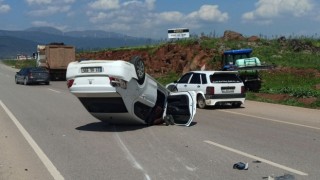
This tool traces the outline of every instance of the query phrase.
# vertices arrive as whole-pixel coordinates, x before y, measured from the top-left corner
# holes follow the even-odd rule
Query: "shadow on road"
[[[92,123],[91,123],[75,128],[76,130],[85,131],[104,132],[118,132],[133,131],[150,127],[147,125],[129,125],[125,124],[121,125],[114,125],[102,122],[94,122]],[[196,122],[192,122],[190,125],[190,127],[195,125],[198,123]],[[158,125],[152,125],[155,126],[167,126],[164,124],[160,124]]]
[[[145,125],[113,125],[102,122],[93,122],[95,123],[91,123],[81,126],[80,126],[76,128],[75,129],[83,131],[87,131],[104,132],[119,132],[128,131],[132,131],[145,128],[149,126]]]
[[[238,107],[234,107],[230,105],[217,105],[215,106],[209,106],[204,109],[204,110],[208,110],[221,109],[241,109],[246,108],[242,106]]]

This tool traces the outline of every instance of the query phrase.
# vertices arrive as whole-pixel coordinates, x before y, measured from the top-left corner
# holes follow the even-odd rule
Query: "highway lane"
[[[15,70],[0,65],[0,99],[3,103],[12,113],[39,146],[64,179],[231,179],[261,179],[270,175],[280,176],[288,173],[299,179],[320,179],[320,133],[319,110],[314,110],[248,101],[243,108],[235,109],[222,108],[202,110],[198,109],[194,125],[190,127],[172,126],[154,126],[150,127],[138,126],[109,126],[101,123],[87,113],[78,100],[69,93],[64,82],[51,82],[51,85],[30,86],[16,85],[13,78]],[[32,167],[39,167],[40,158],[28,151],[30,155],[29,159],[20,153],[21,161],[33,161],[27,162]],[[238,161],[249,162],[249,170],[245,171],[233,170],[232,165]],[[14,126],[7,123],[9,116],[1,114],[0,119],[0,126]],[[44,164],[38,177],[51,175]],[[30,149],[27,144],[18,143],[9,146]],[[16,139],[24,138],[18,132]],[[5,169],[0,165],[0,173]],[[254,162],[258,158],[261,162]],[[0,142],[5,138],[0,137]]]

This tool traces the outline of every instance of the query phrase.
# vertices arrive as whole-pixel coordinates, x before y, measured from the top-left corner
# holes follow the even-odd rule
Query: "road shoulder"
[[[33,150],[19,131],[10,118],[0,105],[0,166],[0,179],[12,180],[19,179],[53,179],[51,175],[37,156]]]

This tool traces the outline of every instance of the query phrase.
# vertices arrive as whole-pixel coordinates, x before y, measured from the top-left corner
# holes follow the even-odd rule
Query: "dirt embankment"
[[[200,70],[202,66],[208,69],[219,69],[220,64],[216,64],[212,63],[212,59],[215,55],[219,53],[214,50],[202,49],[198,43],[195,44],[184,46],[176,44],[167,44],[158,48],[155,52],[150,52],[147,50],[128,50],[106,51],[87,53],[82,53],[77,55],[77,59],[109,59],[114,60],[119,59],[128,61],[132,57],[137,55],[142,57],[146,66],[146,72],[151,75],[157,77],[166,74],[170,72],[183,73],[187,72],[191,70]]]
[[[142,57],[146,66],[146,72],[154,77],[160,77],[172,72],[182,74],[192,70],[199,70],[203,69],[210,70],[217,70],[221,69],[221,64],[220,60],[222,51],[228,49],[225,42],[230,41],[239,41],[244,42],[249,46],[254,46],[260,43],[260,38],[256,36],[253,36],[246,38],[239,33],[231,31],[225,31],[224,36],[219,39],[218,48],[206,49],[201,46],[201,42],[207,38],[202,36],[199,41],[195,41],[193,44],[183,45],[176,43],[170,43],[160,46],[156,49],[148,49],[136,50],[132,49],[116,50],[110,50],[95,52],[89,52],[77,54],[77,60],[84,59],[94,59],[101,60],[105,59],[110,60],[117,60],[117,59],[129,61],[132,57],[137,55]],[[296,40],[292,40],[280,37],[277,42],[283,47],[289,47],[296,52],[303,51],[301,52],[320,53],[320,48],[314,47],[311,43]],[[269,73],[285,73],[296,74],[299,76],[303,76],[312,73],[316,75],[314,76],[320,77],[320,72],[315,69],[307,69],[301,70],[293,68],[283,67],[279,67],[273,70]],[[282,95],[260,94],[259,92],[258,96],[277,101],[280,99],[284,100],[292,98],[287,95]],[[300,98],[303,104],[309,104],[316,101],[318,99],[312,98]],[[320,84],[314,88],[320,90]]]
[[[107,59],[116,60],[114,59],[129,60],[133,56],[138,55],[142,57],[146,66],[146,72],[152,76],[156,77],[167,74],[169,72],[174,72],[182,74],[191,70],[198,70],[202,69],[215,70],[219,70],[221,67],[221,63],[218,61],[213,61],[213,57],[220,57],[222,52],[225,47],[221,42],[221,50],[213,49],[205,49],[200,46],[201,38],[199,41],[192,44],[187,45],[183,45],[171,43],[161,46],[152,52],[149,50],[130,50],[104,51],[88,53],[82,53],[77,55],[77,59]],[[230,31],[226,31],[223,37],[220,38],[222,42],[227,41],[234,40],[248,41],[248,43],[254,43],[259,41],[259,37],[253,36],[246,38],[241,34],[236,32]]]

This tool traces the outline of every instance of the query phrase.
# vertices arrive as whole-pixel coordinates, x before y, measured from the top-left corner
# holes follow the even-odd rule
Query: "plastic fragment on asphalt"
[[[239,162],[233,165],[233,169],[244,170],[248,170],[249,166],[248,168],[248,163]]]

